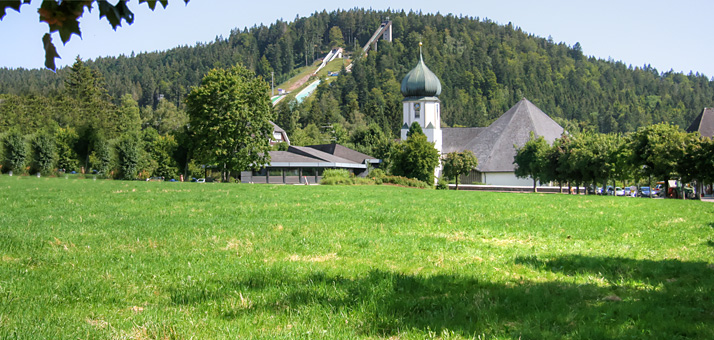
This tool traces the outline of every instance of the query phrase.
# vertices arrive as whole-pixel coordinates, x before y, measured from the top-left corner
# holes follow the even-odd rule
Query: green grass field
[[[423,190],[384,186],[276,186],[264,185],[134,182],[0,176],[0,339],[427,339],[714,339],[714,203],[610,197]]]

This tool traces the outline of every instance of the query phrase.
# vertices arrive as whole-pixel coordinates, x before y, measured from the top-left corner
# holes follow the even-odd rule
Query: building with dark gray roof
[[[714,138],[714,108],[704,108],[702,112],[698,115],[690,126],[685,130],[688,132],[698,132],[705,137]]]
[[[370,168],[377,166],[381,161],[370,156],[345,147],[338,144],[326,144],[310,146],[289,146],[287,151],[270,151],[271,162],[258,171],[241,171],[241,183],[308,184],[319,183],[325,169],[344,169],[357,176],[366,176]]]

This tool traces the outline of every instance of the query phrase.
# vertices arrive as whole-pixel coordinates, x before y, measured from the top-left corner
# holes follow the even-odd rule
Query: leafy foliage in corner
[[[78,19],[82,16],[85,11],[91,11],[93,2],[96,2],[99,9],[99,18],[105,18],[115,31],[121,24],[122,19],[131,25],[134,20],[134,15],[127,5],[128,0],[119,0],[114,6],[106,0],[75,0],[71,1],[53,0],[44,0],[38,12],[40,21],[48,24],[50,32],[41,37],[45,51],[45,67],[51,70],[56,71],[55,59],[60,57],[51,39],[51,33],[58,32],[64,45],[71,39],[71,35],[75,34],[81,38],[81,32]],[[29,4],[31,0],[11,0],[0,2],[0,21],[4,18],[7,8],[11,8],[19,12],[22,4]],[[150,9],[154,10],[158,1],[165,9],[168,4],[168,0],[139,0],[139,4],[146,2]],[[190,0],[184,0],[186,4]]]

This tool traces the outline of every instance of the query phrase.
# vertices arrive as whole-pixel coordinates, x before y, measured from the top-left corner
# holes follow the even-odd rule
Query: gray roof
[[[357,163],[350,160],[340,157],[315,149],[311,147],[299,146],[290,146],[287,152],[293,153],[325,162],[336,163]]]
[[[687,128],[686,132],[693,132],[698,131],[702,136],[707,137],[714,138],[714,108],[704,108],[701,114],[697,116],[692,124]]]
[[[542,136],[550,143],[561,136],[563,132],[563,128],[532,103],[524,98],[505,113],[488,127],[481,130],[471,131],[459,131],[460,129],[444,129],[443,140],[443,152],[458,151],[468,149],[474,152],[479,162],[477,169],[482,172],[512,172],[515,167],[513,162],[516,151],[514,145],[522,146],[530,139],[530,132],[534,132],[536,137]],[[460,136],[465,139],[451,140]]]
[[[315,162],[316,159],[309,157],[289,152],[290,151],[271,151],[269,152],[271,159],[271,163],[292,163],[296,162],[305,163]]]
[[[374,160],[375,158],[373,157],[346,147],[339,144],[324,144],[320,145],[313,145],[308,147],[336,156],[358,163],[364,163],[368,160]]]
[[[469,145],[481,132],[488,128],[482,127],[471,127],[467,128],[442,128],[442,153],[459,152],[464,151],[467,145]]]
[[[366,164],[354,161],[327,153],[311,147],[295,146],[289,146],[288,151],[270,151],[271,162],[266,166],[271,167],[319,167],[342,168],[367,168]]]

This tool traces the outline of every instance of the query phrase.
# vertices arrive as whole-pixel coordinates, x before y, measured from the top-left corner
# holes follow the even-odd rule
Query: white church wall
[[[529,178],[520,178],[516,177],[514,172],[489,172],[485,173],[482,173],[482,179],[485,184],[491,185],[514,186],[533,186],[533,181]]]
[[[423,127],[427,126],[431,123],[436,129],[440,129],[440,116],[439,118],[440,110],[440,106],[439,102],[432,102],[434,101],[429,102],[425,101],[422,105],[424,108],[425,113],[424,118],[425,118]]]
[[[440,103],[432,100],[418,100],[414,101],[403,101],[403,123],[410,127],[413,122],[418,122],[427,137],[428,141],[435,143],[435,148],[441,152],[442,148],[442,131],[440,127]],[[406,133],[409,131],[403,129],[400,134],[403,141],[407,138]],[[416,114],[415,104],[419,104],[420,108],[418,117]],[[432,129],[426,129],[430,123],[434,128]]]

